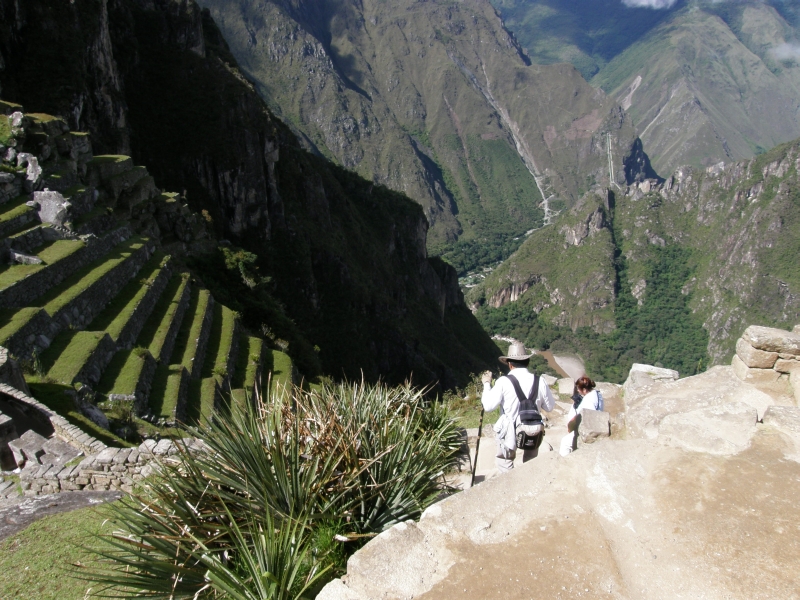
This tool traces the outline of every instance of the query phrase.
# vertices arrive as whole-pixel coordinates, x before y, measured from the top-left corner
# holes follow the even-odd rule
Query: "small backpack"
[[[511,381],[520,402],[519,418],[523,425],[543,425],[543,420],[536,404],[536,399],[538,395],[540,377],[537,373],[534,378],[534,382],[529,396],[525,397],[519,384],[516,378],[510,374],[506,377]],[[533,450],[538,448],[541,443],[544,436],[544,427],[540,432],[534,435],[529,435],[523,430],[516,432],[516,442],[517,448],[525,450]]]

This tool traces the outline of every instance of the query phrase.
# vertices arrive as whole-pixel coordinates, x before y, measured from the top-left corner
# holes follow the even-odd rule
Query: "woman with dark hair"
[[[560,446],[560,452],[561,456],[565,456],[572,452],[576,447],[578,427],[580,422],[580,416],[584,410],[592,410],[601,411],[605,408],[602,396],[599,391],[595,390],[596,383],[587,376],[584,375],[575,382],[575,390],[577,394],[573,394],[574,403],[568,415],[568,434],[562,438]]]

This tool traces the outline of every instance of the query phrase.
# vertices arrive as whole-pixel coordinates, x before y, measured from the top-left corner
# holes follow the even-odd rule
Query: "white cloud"
[[[785,42],[769,50],[773,57],[780,61],[793,60],[791,59],[800,60],[800,44]]]
[[[629,7],[642,7],[656,9],[668,9],[676,4],[677,0],[622,0],[623,4]]]

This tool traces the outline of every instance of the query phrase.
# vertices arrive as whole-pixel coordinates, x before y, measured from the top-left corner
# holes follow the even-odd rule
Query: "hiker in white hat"
[[[512,470],[517,448],[523,449],[523,462],[536,457],[544,435],[544,427],[541,416],[541,409],[550,412],[555,404],[555,399],[544,378],[529,372],[527,368],[532,354],[527,354],[523,343],[515,342],[510,345],[507,356],[501,356],[498,360],[509,367],[509,374],[498,379],[491,388],[492,373],[488,371],[481,376],[484,388],[481,400],[484,410],[491,411],[500,406],[501,415],[494,427],[498,444],[496,464],[500,473]]]

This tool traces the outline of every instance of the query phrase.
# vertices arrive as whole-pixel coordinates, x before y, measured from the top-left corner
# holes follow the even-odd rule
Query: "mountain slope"
[[[525,46],[532,61],[547,65],[560,60],[573,63],[591,82],[615,98],[632,117],[655,170],[664,176],[681,165],[708,166],[718,162],[749,158],[800,135],[800,49],[796,41],[800,35],[800,13],[796,4],[779,0],[742,0],[734,2],[695,0],[673,2],[600,0],[495,0],[505,22]]]
[[[413,374],[418,384],[438,381],[446,387],[465,382],[468,375],[496,360],[497,350],[464,305],[453,269],[426,255],[427,222],[419,206],[406,197],[362,178],[302,149],[291,131],[273,116],[240,72],[211,18],[191,2],[165,0],[161,2],[75,0],[72,4],[34,1],[23,4],[1,0],[0,49],[6,67],[0,71],[0,86],[10,99],[66,118],[73,127],[90,129],[105,153],[118,152],[129,144],[137,164],[145,164],[159,185],[182,191],[192,208],[203,214],[218,236],[243,249],[227,246],[197,256],[192,265],[221,302],[242,313],[247,327],[288,343],[288,352],[306,376],[327,375],[399,382]]]
[[[800,233],[800,140],[778,147],[756,159],[698,170],[686,167],[679,170],[660,184],[651,179],[604,198],[589,196],[548,228],[534,233],[514,256],[468,293],[468,301],[489,331],[520,336],[533,346],[578,350],[588,358],[587,367],[599,376],[623,377],[632,362],[661,362],[686,374],[731,360],[734,342],[749,323],[789,327],[800,321],[800,271],[796,263]]]
[[[573,203],[593,182],[609,180],[606,132],[610,133],[616,177],[622,182],[624,157],[630,155],[635,137],[631,123],[603,93],[588,86],[574,69],[566,65],[548,67],[531,66],[488,2],[473,0],[461,3],[396,1],[308,0],[300,1],[204,0],[236,57],[263,97],[319,151],[368,178],[404,192],[421,204],[431,224],[430,246],[437,250],[451,247],[455,240],[481,248],[504,244],[543,223],[542,193],[556,210]],[[502,259],[502,252],[493,254],[486,262]]]
[[[757,3],[740,7],[740,12],[727,15],[732,21],[727,22],[717,15],[701,10],[683,11],[613,60],[592,79],[618,99],[635,120],[646,148],[657,171],[667,174],[682,164],[705,165],[751,157],[800,135],[800,63],[793,60],[779,61],[773,51],[797,33],[773,7]]]

